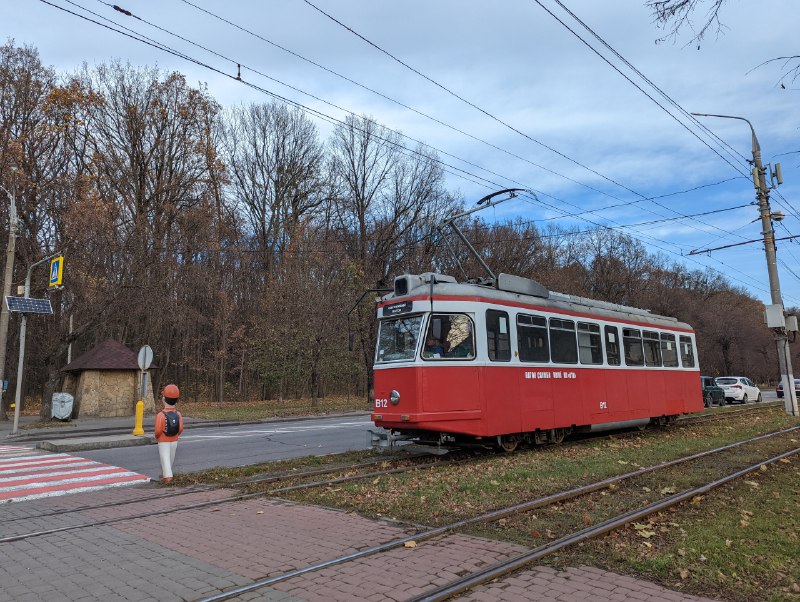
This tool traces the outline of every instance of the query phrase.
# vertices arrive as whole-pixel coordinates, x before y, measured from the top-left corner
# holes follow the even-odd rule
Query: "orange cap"
[[[180,397],[180,393],[179,389],[176,385],[172,384],[167,384],[162,391],[162,395],[167,398],[173,399],[177,399]]]

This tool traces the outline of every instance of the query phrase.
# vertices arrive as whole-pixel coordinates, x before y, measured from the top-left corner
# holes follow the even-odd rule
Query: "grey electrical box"
[[[51,414],[52,418],[55,418],[64,421],[69,419],[72,413],[74,400],[73,396],[70,393],[63,392],[52,393]]]
[[[786,320],[784,315],[783,306],[780,304],[774,304],[765,306],[765,318],[768,328],[784,328],[786,325]]]
[[[790,332],[798,332],[798,320],[797,316],[793,315],[787,315],[785,321],[786,319],[786,330]]]

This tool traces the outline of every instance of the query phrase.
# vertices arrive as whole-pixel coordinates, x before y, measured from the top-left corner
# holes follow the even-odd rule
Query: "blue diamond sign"
[[[50,272],[49,287],[54,287],[61,286],[63,274],[64,256],[59,256],[51,260],[50,267]]]

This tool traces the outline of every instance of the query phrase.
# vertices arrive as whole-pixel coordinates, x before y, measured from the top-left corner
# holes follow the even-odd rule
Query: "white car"
[[[724,389],[725,399],[728,402],[734,402],[746,403],[750,401],[762,402],[762,396],[758,387],[749,379],[745,377],[735,376],[728,376],[724,377],[719,377],[715,379],[716,384]]]

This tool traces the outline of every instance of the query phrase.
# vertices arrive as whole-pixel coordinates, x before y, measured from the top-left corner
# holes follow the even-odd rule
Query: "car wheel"
[[[744,394],[742,399],[741,402],[742,403],[744,404],[748,403],[748,398],[747,394]]]
[[[756,400],[757,403],[760,403],[762,400],[762,396],[760,392]]]
[[[713,399],[710,393],[709,393],[705,395],[704,400],[704,406],[707,407],[711,407],[713,404]]]

